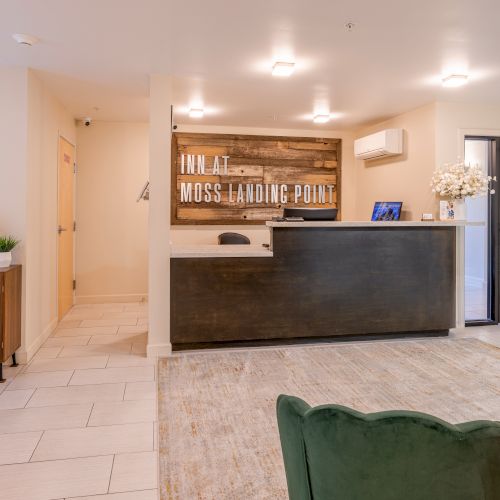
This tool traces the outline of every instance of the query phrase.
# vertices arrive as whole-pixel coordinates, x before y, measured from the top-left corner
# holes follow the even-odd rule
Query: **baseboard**
[[[85,304],[108,303],[114,303],[137,302],[143,302],[147,301],[148,297],[147,292],[142,294],[131,294],[109,295],[93,295],[75,296],[75,304]]]
[[[38,337],[31,344],[27,349],[21,348],[16,352],[16,360],[21,364],[27,364],[33,357],[38,351],[43,344],[49,337],[56,328],[58,323],[58,319],[54,318]]]
[[[172,346],[170,342],[166,343],[158,344],[147,344],[147,357],[150,359],[154,359],[162,357],[168,357],[172,355]]]

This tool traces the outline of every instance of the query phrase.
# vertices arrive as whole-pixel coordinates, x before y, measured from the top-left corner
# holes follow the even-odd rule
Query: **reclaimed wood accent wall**
[[[338,208],[340,220],[341,139],[188,133],[172,133],[172,169],[171,224],[261,224],[275,216],[281,216],[285,207]]]

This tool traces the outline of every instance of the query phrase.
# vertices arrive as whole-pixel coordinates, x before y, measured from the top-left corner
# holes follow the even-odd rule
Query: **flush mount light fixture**
[[[314,116],[313,121],[315,123],[327,123],[330,119],[330,115],[320,114]]]
[[[189,111],[189,116],[192,118],[202,118],[204,114],[204,110],[199,108],[191,108]]]
[[[289,76],[293,73],[295,65],[295,63],[289,62],[277,62],[273,65],[272,74],[274,76]]]
[[[442,78],[442,85],[445,87],[459,87],[465,85],[468,81],[468,75],[462,74],[451,74]]]
[[[17,33],[12,35],[13,38],[18,44],[26,46],[32,46],[38,43],[39,39],[36,37],[31,35],[25,34],[21,34]]]

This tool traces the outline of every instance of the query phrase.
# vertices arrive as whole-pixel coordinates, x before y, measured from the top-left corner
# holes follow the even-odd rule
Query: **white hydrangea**
[[[496,177],[487,176],[478,165],[470,166],[466,165],[462,162],[458,162],[454,164],[447,164],[435,171],[432,178],[431,183],[432,191],[436,193],[440,196],[455,199],[461,199],[467,197],[476,197],[487,193],[494,194],[494,190],[490,188],[491,182],[496,181]]]

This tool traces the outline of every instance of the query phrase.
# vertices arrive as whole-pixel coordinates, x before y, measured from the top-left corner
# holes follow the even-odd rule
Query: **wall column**
[[[172,82],[170,76],[150,75],[150,104],[149,179],[150,183],[149,216],[149,326],[147,353],[149,357],[167,356],[171,354],[170,331],[170,218],[171,158],[171,120]]]

